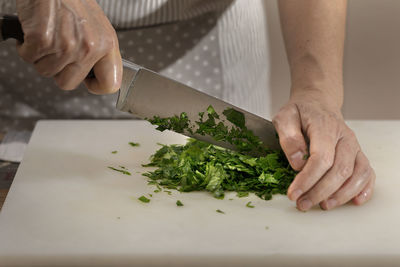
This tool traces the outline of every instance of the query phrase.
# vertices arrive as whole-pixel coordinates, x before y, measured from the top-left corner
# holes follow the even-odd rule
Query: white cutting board
[[[361,207],[349,205],[327,212],[317,208],[305,213],[297,211],[294,204],[284,196],[277,196],[271,201],[264,201],[254,196],[239,199],[228,194],[224,200],[216,199],[206,192],[196,193],[153,193],[154,187],[147,185],[146,178],[137,173],[147,170],[141,166],[158,147],[156,142],[168,144],[185,142],[185,137],[171,132],[160,133],[145,121],[42,121],[37,125],[0,216],[0,265],[75,266],[245,266],[378,266],[400,265],[400,177],[399,173],[400,121],[356,121],[350,122],[377,173],[376,191],[373,200]],[[132,176],[123,175],[106,167],[124,165],[131,171]],[[152,192],[151,202],[147,204],[139,202],[136,198]],[[140,142],[140,148],[127,145],[129,141]],[[179,199],[184,203],[185,207],[177,207],[175,203]],[[250,200],[256,207],[252,209],[245,206]],[[222,209],[226,214],[217,213],[216,209]]]

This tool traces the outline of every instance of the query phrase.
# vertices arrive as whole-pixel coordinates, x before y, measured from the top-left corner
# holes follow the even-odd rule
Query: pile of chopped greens
[[[238,151],[233,151],[190,138],[185,145],[163,145],[151,158],[151,162],[145,167],[157,167],[157,169],[143,174],[149,178],[149,183],[169,189],[175,189],[182,192],[199,191],[205,190],[210,192],[217,198],[223,198],[226,191],[236,191],[238,197],[245,197],[250,193],[254,193],[261,198],[267,200],[271,199],[273,194],[285,194],[296,173],[290,166],[282,151],[275,151],[265,148],[259,138],[246,128],[244,114],[233,109],[227,109],[222,113],[228,121],[232,123],[231,127],[226,126],[211,105],[206,112],[199,113],[199,120],[192,125],[186,113],[182,113],[178,116],[167,118],[154,117],[148,121],[158,126],[158,130],[163,131],[167,129],[182,132],[186,131],[203,135],[209,135],[218,141],[226,141],[236,147]],[[249,201],[247,207],[253,207]],[[262,156],[253,156],[255,153]]]

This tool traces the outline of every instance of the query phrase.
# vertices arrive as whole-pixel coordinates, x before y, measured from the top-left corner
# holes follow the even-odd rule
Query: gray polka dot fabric
[[[177,80],[195,88],[217,97],[221,97],[222,82],[221,73],[221,62],[219,54],[219,45],[217,35],[216,20],[214,15],[207,15],[196,18],[184,23],[168,24],[159,26],[156,28],[146,28],[134,31],[119,32],[118,37],[120,41],[120,47],[121,53],[124,58],[169,77]]]
[[[222,82],[221,69],[216,23],[216,14],[210,13],[191,20],[151,27],[118,32],[121,53],[123,57],[138,64],[201,90],[217,97],[221,97]],[[0,43],[0,105],[0,132],[6,132],[10,130],[31,130],[38,119],[98,119],[133,118],[130,114],[124,113],[115,109],[117,94],[100,96],[89,94],[84,86],[72,91],[63,91],[57,88],[52,79],[39,77],[33,67],[22,61],[17,54],[14,41],[10,40]]]

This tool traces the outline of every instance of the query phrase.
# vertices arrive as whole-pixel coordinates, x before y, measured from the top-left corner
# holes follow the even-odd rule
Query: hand
[[[17,11],[24,33],[24,44],[17,44],[18,52],[24,60],[34,65],[38,73],[46,77],[53,77],[57,85],[64,90],[74,90],[83,80],[91,93],[102,94],[115,92],[120,86],[122,75],[122,62],[117,37],[115,31],[95,0],[50,0],[46,1],[24,0],[17,0]],[[96,78],[85,78],[93,67]]]
[[[333,103],[334,101],[316,90],[310,90],[292,95],[290,100],[279,112],[275,117],[273,122],[279,136],[281,146],[293,169],[300,171],[288,189],[288,198],[297,202],[298,210],[305,211],[318,204],[324,209],[328,210],[344,204],[351,200],[357,205],[361,205],[371,198],[375,181],[375,174],[369,163],[368,159],[362,151],[354,133],[345,123],[340,111],[340,106]],[[308,155],[307,144],[306,140],[310,140],[309,155],[308,159],[303,155]]]

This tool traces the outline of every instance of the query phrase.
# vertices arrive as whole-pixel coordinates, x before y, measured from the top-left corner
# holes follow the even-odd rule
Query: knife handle
[[[3,18],[1,28],[2,26],[1,31],[3,40],[10,39],[8,38],[13,38],[17,40],[22,43],[24,42],[24,34],[22,28],[22,27],[17,16],[13,15],[4,15]]]
[[[18,18],[18,16],[12,15],[4,15],[2,20],[1,29],[2,36],[3,40],[5,40],[11,38],[15,39],[22,43],[24,42],[24,34],[21,23],[20,22]],[[92,68],[86,78],[95,78],[95,74]]]

